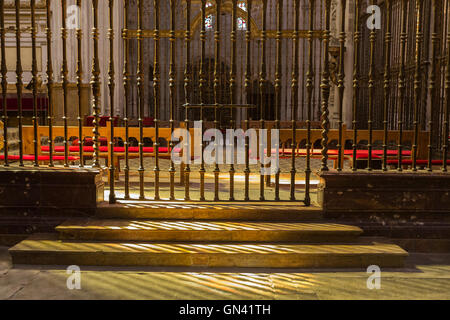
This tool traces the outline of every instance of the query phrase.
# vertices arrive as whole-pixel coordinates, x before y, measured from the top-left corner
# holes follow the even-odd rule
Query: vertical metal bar
[[[124,196],[125,200],[130,198],[129,191],[129,118],[129,108],[130,86],[130,75],[129,52],[128,20],[129,6],[129,0],[124,0],[124,28],[122,34],[124,45],[124,58],[123,79],[125,107],[125,115],[123,120],[125,127],[125,139],[124,143],[125,149],[125,156],[124,177],[125,175],[124,184],[125,185]]]
[[[144,186],[144,176],[145,168],[144,170],[143,137],[143,128],[144,106],[144,85],[143,62],[143,49],[144,47],[142,43],[143,41],[143,17],[144,11],[143,4],[144,0],[138,0],[138,19],[137,42],[138,49],[137,68],[137,85],[138,95],[137,99],[138,105],[138,113],[139,135],[139,167],[138,171],[139,175],[139,199],[141,200],[145,199]]]
[[[339,129],[338,146],[337,144],[338,152],[338,163],[337,170],[342,172],[343,165],[342,161],[343,157],[343,143],[346,143],[343,140],[343,102],[345,86],[344,84],[345,76],[344,63],[345,45],[346,37],[345,28],[346,18],[345,14],[346,8],[346,0],[341,0],[341,11],[340,32],[339,41],[340,45],[339,52],[339,60],[338,83],[337,85],[338,89],[338,108],[339,116],[338,125]]]
[[[320,36],[318,45],[319,49],[319,58],[314,60],[314,70],[318,70],[319,75],[317,78],[314,74],[314,88],[313,86],[314,97],[313,99],[314,109],[317,113],[316,116],[319,122],[322,116],[321,112],[320,103],[322,98],[321,96],[320,83],[321,79],[320,77],[320,73],[322,69],[323,60],[322,55],[323,57],[323,37],[324,36]],[[323,13],[322,15],[323,9],[323,0],[320,0],[320,10],[318,15],[320,19],[319,24],[319,30],[323,30]],[[317,69],[317,59],[319,66]],[[323,31],[322,34],[323,35]]]
[[[301,63],[301,82],[302,91],[301,89],[300,107],[301,105],[300,119],[307,120],[306,92],[305,87],[306,89],[306,80],[307,64],[306,66],[307,48],[306,41],[302,38],[301,55],[302,56]],[[308,8],[306,10],[302,10],[302,20],[303,18],[302,29],[304,25],[305,30],[309,30],[307,23],[307,17],[309,17],[309,12],[312,8],[307,7],[306,0],[304,0],[303,4],[302,4],[304,8]],[[308,36],[308,31],[306,31],[305,38],[309,37]],[[298,117],[299,113],[297,110],[296,117]],[[295,13],[295,7],[294,10]]]
[[[206,29],[205,25],[206,15],[206,0],[201,0],[201,28],[200,35],[201,49],[201,53],[199,73],[199,85],[200,101],[202,105],[204,102],[204,91],[206,83],[205,74],[205,61],[206,39]],[[202,146],[201,159],[201,163],[199,171],[200,177],[200,200],[203,201],[205,200],[205,166],[203,154],[204,148],[205,146],[202,137],[201,148]],[[202,134],[203,138],[203,122],[204,110],[202,106],[200,109],[200,119]]]
[[[307,128],[306,151],[305,183],[305,205],[309,206],[311,201],[310,194],[311,161],[311,149],[312,145],[311,140],[311,126],[313,107],[312,101],[313,97],[314,77],[314,56],[313,58],[314,50],[314,32],[315,0],[309,0],[309,28],[307,36],[308,40],[308,69],[306,77],[306,92],[307,114],[306,126]]]
[[[52,54],[52,40],[51,17],[51,0],[46,0],[46,30],[47,52],[47,71],[46,69],[47,77],[47,85],[48,107],[48,115],[47,117],[49,130],[48,135],[49,133],[49,156],[50,158],[49,163],[49,167],[54,167],[53,158],[53,105],[52,101],[53,93],[53,77]]]
[[[160,200],[160,178],[159,155],[159,134],[160,100],[160,29],[160,18],[159,14],[160,8],[160,0],[154,0],[154,17],[155,21],[154,40],[154,60],[153,77],[154,99],[154,112],[155,134],[155,140],[153,145],[155,153],[155,165],[154,169],[155,181],[155,191],[154,200]]]
[[[1,75],[2,79],[1,83],[2,91],[2,102],[3,114],[2,118],[4,127],[3,126],[4,145],[3,149],[4,153],[4,166],[7,167],[9,166],[8,157],[8,123],[7,100],[7,73],[6,56],[5,33],[6,33],[5,26],[4,0],[0,0],[0,30],[1,52]]]
[[[360,79],[359,68],[360,62],[359,55],[360,43],[361,39],[360,22],[360,0],[355,0],[355,5],[354,18],[355,22],[354,27],[354,37],[353,41],[354,49],[353,79],[353,89],[352,108],[353,118],[352,123],[353,127],[352,162],[352,171],[357,171],[357,161],[358,129],[357,125],[358,125],[357,117],[358,115],[358,99],[360,88],[359,77]]]
[[[109,38],[109,66],[108,81],[110,100],[110,142],[109,140],[110,148],[110,163],[109,170],[110,180],[109,185],[110,183],[109,203],[116,203],[115,188],[115,178],[114,143],[114,112],[115,102],[114,98],[115,86],[115,79],[114,56],[114,0],[109,0],[108,7],[109,5],[109,28],[108,32]]]
[[[446,44],[447,50],[446,62],[445,85],[445,106],[443,128],[444,128],[443,143],[443,160],[442,171],[447,173],[447,165],[449,146],[449,136],[450,134],[449,129],[450,95],[450,25],[447,20],[447,46]]]
[[[262,0],[262,19],[261,42],[261,67],[259,76],[260,102],[260,126],[261,132],[259,140],[260,155],[264,155],[263,132],[265,128],[265,109],[266,105],[264,97],[266,93],[266,78],[267,74],[266,67],[266,44],[267,36],[266,32],[267,16],[267,0]],[[265,200],[264,184],[264,176],[265,166],[261,158],[260,173],[260,200],[263,201]]]
[[[68,152],[69,154],[68,145],[68,125],[67,118],[68,96],[68,76],[67,53],[67,30],[66,26],[67,6],[67,0],[61,0],[61,27],[62,49],[62,57],[61,76],[63,92],[63,115],[64,137],[64,167],[68,167]]]
[[[373,117],[375,98],[375,62],[375,52],[376,32],[376,28],[372,28],[369,38],[370,44],[369,62],[368,85],[368,122],[368,130],[369,134],[368,141],[368,171],[372,171],[372,162],[373,154],[372,156],[373,144]],[[374,6],[374,0],[371,0],[370,4]]]
[[[398,127],[399,134],[398,139],[398,171],[402,171],[403,145],[403,123],[404,110],[406,87],[405,65],[407,46],[407,40],[408,36],[407,31],[407,20],[408,0],[402,0],[402,9],[400,44],[400,57],[399,78],[398,82],[399,94],[399,104]]]
[[[432,51],[431,68],[429,84],[429,93],[431,102],[430,105],[430,115],[428,124],[429,128],[428,158],[428,171],[431,172],[433,171],[432,165],[433,153],[433,143],[434,125],[433,118],[436,111],[436,107],[439,103],[437,100],[437,88],[436,84],[439,63],[437,59],[440,48],[440,40],[439,33],[440,23],[438,5],[438,0],[432,0],[432,8],[434,17],[434,21],[432,34],[431,38],[432,42]]]
[[[236,101],[235,86],[236,88],[236,38],[237,16],[237,0],[232,0],[232,28],[230,37],[231,45],[231,60],[230,83],[230,103],[233,105]],[[233,158],[229,168],[230,182],[230,191],[229,200],[234,202],[234,176],[235,172],[234,163],[234,158]],[[235,130],[235,116],[234,109],[232,106],[230,110],[231,116],[231,128]],[[230,142],[232,149],[234,144],[234,139],[232,135],[232,139]]]
[[[80,163],[79,167],[84,167],[84,149],[83,151],[84,145],[83,132],[82,103],[83,105],[82,98],[82,79],[83,75],[82,54],[82,36],[81,21],[78,21],[78,27],[76,31],[77,43],[77,65],[76,76],[78,96],[78,115],[77,119],[78,121],[79,151]],[[77,7],[81,10],[81,0],[77,0]],[[79,19],[81,20],[81,16]]]
[[[99,115],[100,111],[99,108],[100,86],[100,77],[99,56],[98,43],[99,39],[98,24],[98,0],[92,0],[93,14],[93,27],[92,31],[93,45],[93,51],[92,74],[91,80],[92,94],[92,107],[94,119],[93,122],[93,136],[94,147],[93,160],[93,167],[100,168],[99,155]]]
[[[292,91],[291,96],[292,94],[291,121],[291,126],[292,132],[291,141],[292,145],[291,166],[291,171],[290,200],[295,202],[295,189],[296,167],[295,163],[296,155],[296,148],[297,144],[296,139],[296,121],[297,117],[299,94],[298,96],[299,82],[299,28],[300,6],[300,0],[294,0],[294,31],[292,36],[293,46],[293,64],[291,86]]]
[[[327,164],[328,156],[328,148],[329,114],[329,110],[328,106],[330,93],[330,76],[329,53],[330,31],[330,14],[331,0],[325,0],[325,28],[323,37],[324,49],[324,55],[323,59],[324,63],[322,75],[321,89],[322,95],[322,139],[321,143],[322,147],[322,160],[321,171],[328,171],[329,169]]]
[[[30,0],[31,24],[31,30],[32,52],[32,88],[33,110],[33,119],[32,117],[33,125],[33,137],[34,157],[34,161],[33,165],[36,167],[39,167],[38,158],[38,115],[37,86],[38,82],[37,71],[36,46],[36,36],[35,13],[35,0]]]
[[[422,16],[423,0],[416,0],[416,32],[415,55],[415,62],[414,85],[414,139],[412,151],[413,161],[412,170],[417,172],[417,156],[418,146],[419,122],[419,108],[421,100],[421,89],[422,91],[421,83],[421,56],[423,36],[422,21]]]
[[[220,39],[221,31],[220,26],[221,14],[221,10],[222,0],[216,0],[216,10],[215,25],[214,40],[215,44],[214,73],[214,100],[215,104],[214,113],[214,126],[216,130],[219,130],[219,117],[218,113],[219,111],[220,77]],[[218,163],[218,153],[217,151],[219,147],[217,141],[217,136],[214,142],[215,149],[214,174],[214,201],[219,201],[219,179],[220,171]]]
[[[170,0],[170,34],[169,38],[170,42],[170,53],[169,76],[169,91],[170,99],[169,97],[170,120],[170,131],[172,136],[174,129],[174,110],[176,102],[175,82],[176,80],[176,71],[175,67],[176,51],[175,45],[176,39],[175,35],[176,21],[176,0]],[[170,201],[175,199],[174,189],[175,177],[175,167],[173,161],[171,157],[169,172],[170,176]],[[173,149],[174,143],[170,138],[169,147],[170,152]]]
[[[189,105],[190,99],[190,77],[191,61],[190,57],[191,51],[191,0],[186,0],[186,25],[185,40],[186,48],[186,63],[184,77],[185,103]],[[190,151],[189,153],[189,158],[185,158],[187,161],[185,165],[185,200],[190,200],[189,190],[190,180]],[[187,106],[185,109],[185,126],[189,136],[189,109]],[[186,141],[184,141],[185,149],[186,150],[191,147],[186,138]]]
[[[275,83],[274,87],[275,91],[275,129],[278,130],[280,129],[280,123],[281,101],[281,75],[282,63],[281,50],[282,34],[283,12],[283,0],[277,0],[277,23],[276,46],[276,60]],[[280,174],[280,168],[277,168],[275,175],[275,202],[280,200],[279,190]],[[275,147],[275,150],[279,150],[279,141],[276,141],[275,145],[269,148]],[[271,154],[271,149],[270,151],[268,147],[268,154]]]
[[[246,46],[246,62],[245,77],[244,84],[245,82],[246,100],[247,104],[250,104],[251,99],[250,98],[252,89],[251,74],[251,20],[252,0],[247,0],[247,17]],[[249,138],[247,135],[245,138],[245,167],[244,174],[245,172],[244,200],[249,202],[249,186],[250,172],[251,174],[249,163]],[[249,110],[250,109],[246,108],[245,130],[247,131],[249,128]]]
[[[383,128],[384,132],[383,141],[383,171],[388,171],[387,164],[388,138],[388,118],[389,110],[390,88],[390,75],[391,63],[390,65],[391,57],[391,46],[392,38],[391,33],[392,25],[391,27],[392,0],[386,0],[386,27],[384,43],[385,60],[384,77],[384,84],[383,88],[384,96],[383,104],[384,108],[384,113]]]
[[[20,0],[15,0],[16,27],[16,56],[17,54],[16,63],[16,79],[17,97],[18,115],[19,141],[19,166],[24,166],[23,159],[23,125],[22,102],[22,97],[23,83],[22,76],[23,72],[21,58],[21,39],[20,12]]]

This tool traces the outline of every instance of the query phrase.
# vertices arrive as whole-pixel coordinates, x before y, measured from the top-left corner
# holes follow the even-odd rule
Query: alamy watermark
[[[194,121],[193,138],[187,129],[181,128],[175,129],[171,136],[171,140],[177,144],[171,151],[171,159],[176,164],[199,164],[203,163],[208,165],[215,164],[246,164],[246,150],[248,146],[249,164],[261,164],[261,174],[265,175],[269,175],[277,173],[279,169],[279,129],[249,129],[245,131],[242,129],[227,129],[224,133],[217,129],[209,129],[204,132],[200,121]],[[206,146],[202,148],[202,144],[206,142]],[[246,147],[246,139],[249,145]]]
[[[371,30],[377,30],[381,29],[381,8],[377,5],[369,5],[366,10],[366,13],[370,15],[367,19],[366,24],[367,28]]]
[[[66,273],[70,275],[69,276],[66,281],[66,285],[69,290],[81,290],[81,274],[80,267],[76,265],[72,265],[68,267],[67,266]]]
[[[367,274],[371,274],[368,278],[366,283],[368,290],[372,290],[376,289],[377,290],[381,289],[381,270],[379,266],[375,265],[372,265],[367,268]]]
[[[70,30],[77,29],[81,28],[80,27],[81,8],[76,5],[71,5],[67,7],[66,12],[66,28]]]

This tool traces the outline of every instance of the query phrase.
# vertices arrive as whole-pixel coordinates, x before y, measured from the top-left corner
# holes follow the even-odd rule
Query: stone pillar
[[[109,43],[109,37],[108,32],[110,23],[109,18],[109,6],[108,1],[101,1],[99,4],[99,30],[100,34],[99,45],[99,57],[101,73],[100,77],[101,81],[101,97],[100,102],[102,115],[110,115],[111,111],[109,85],[108,87],[109,77],[109,64],[110,60]],[[124,113],[124,91],[122,82],[123,74],[123,43],[122,39],[123,17],[123,0],[114,0],[114,29],[114,52],[113,61],[114,59],[115,84],[114,99],[115,106],[114,114],[122,116]]]
[[[331,92],[329,100],[330,122],[330,128],[337,128],[339,118],[337,100],[338,102],[338,89],[336,84],[338,72],[339,62],[339,35],[341,14],[340,10],[340,6],[337,0],[332,0],[331,5],[331,24],[330,55],[330,60],[331,82],[330,80],[331,88]]]
[[[101,74],[100,79],[101,84],[100,91],[100,105],[101,115],[110,115],[110,110],[108,80],[109,62],[109,40],[108,36],[109,22],[108,1],[101,1],[99,4],[99,57]],[[114,40],[115,46],[114,50],[115,72],[115,113],[123,116],[124,100],[122,81],[123,63],[123,43],[121,34],[123,26],[123,2],[120,0],[114,0]],[[89,84],[91,80],[91,74],[93,54],[92,47],[92,7],[90,1],[82,1],[79,22],[83,33],[82,48],[83,78],[82,76],[83,87],[89,88]],[[69,76],[69,94],[75,98],[69,100],[69,123],[72,125],[76,124],[77,110],[77,92],[76,84],[77,52],[77,42],[75,30],[68,30],[67,47],[67,56]],[[53,42],[53,63],[55,82],[57,83],[61,81],[60,71],[62,63],[62,44],[60,40],[60,32],[62,25],[60,4],[56,1],[52,1],[52,11],[53,15],[52,20]],[[85,100],[83,97],[83,105],[88,104],[83,107],[83,115],[89,115],[92,113],[91,108],[90,93],[88,92]],[[76,4],[76,0],[67,0],[68,7]],[[46,66],[46,54],[43,58],[44,69]],[[56,100],[58,106],[61,100]],[[56,123],[59,119],[55,118]]]
[[[343,121],[350,129],[352,124],[352,107],[353,65],[354,55],[353,48],[354,0],[348,0],[346,6],[345,19],[346,23],[345,28],[346,36],[344,58],[344,74],[345,72],[344,87],[345,85],[343,100]],[[336,78],[338,73],[339,51],[339,45],[340,28],[342,13],[341,0],[333,0],[331,10],[331,46],[337,48],[333,57],[329,57],[336,67],[335,74]],[[339,97],[337,85],[333,84],[332,87],[332,93],[330,96],[330,120],[332,128],[337,128],[339,116],[337,101]],[[333,49],[329,51],[333,54]]]
[[[352,113],[352,109],[353,73],[354,49],[353,45],[354,27],[354,14],[355,10],[354,7],[355,3],[354,0],[348,0],[346,8],[346,49],[344,59],[344,68],[346,76],[344,80],[345,87],[343,103],[343,120],[347,127],[348,128],[352,128],[352,122],[353,118]]]

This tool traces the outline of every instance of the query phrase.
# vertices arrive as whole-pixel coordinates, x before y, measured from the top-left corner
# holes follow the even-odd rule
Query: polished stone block
[[[433,219],[448,219],[450,212],[450,175],[437,172],[433,173],[395,172],[366,172],[326,172],[320,173],[321,181],[318,188],[318,201],[323,207],[325,217],[339,218],[361,216],[369,217],[369,215],[394,217],[395,216],[428,218]]]
[[[20,215],[25,212],[30,215],[38,214],[39,216],[46,215],[70,214],[72,212],[89,213],[93,214],[98,202],[103,201],[104,187],[99,170],[87,168],[83,169],[77,168],[0,168],[0,213],[3,215]]]

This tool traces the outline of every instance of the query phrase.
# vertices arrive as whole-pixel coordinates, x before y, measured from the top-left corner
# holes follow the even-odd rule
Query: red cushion
[[[152,147],[143,147],[143,153],[152,153],[154,152],[154,148]],[[139,147],[130,147],[128,148],[130,153],[139,153]],[[159,147],[159,153],[168,153],[169,151],[170,150],[166,147]],[[181,148],[175,148],[174,151],[176,152],[180,152],[181,150]]]
[[[390,156],[398,156],[398,150],[387,150],[387,155]],[[402,155],[408,157],[412,155],[412,152],[408,150],[402,150]],[[384,150],[373,150],[373,153],[377,155],[384,155]]]
[[[55,146],[54,148],[54,152],[56,152],[60,153],[64,152],[65,148],[64,146]],[[79,146],[69,146],[69,152],[79,152]],[[83,149],[84,152],[94,152],[94,148],[91,146],[84,146]],[[50,147],[48,146],[41,146],[41,151],[44,152],[48,152],[50,151]],[[100,146],[100,151],[103,152],[107,152],[107,147],[101,147]]]
[[[322,154],[322,150],[320,149],[311,149],[310,151],[310,155],[319,156]],[[307,151],[306,149],[305,149],[299,149],[301,150],[297,150],[297,155],[305,155],[306,157]],[[336,155],[338,154],[338,150],[328,150],[328,155]]]
[[[36,156],[32,155],[23,155],[22,159],[24,160],[22,161],[34,161]],[[38,161],[48,161],[50,160],[50,156],[43,155],[39,155],[38,157]],[[8,155],[8,160],[20,160],[20,155]],[[53,160],[58,161],[60,161],[65,160],[64,156],[53,156]],[[79,159],[79,157],[69,156],[68,159],[70,161],[74,161]],[[5,159],[4,155],[0,155],[0,160],[4,160]]]
[[[413,160],[411,159],[403,159],[401,163],[403,164],[401,165],[411,165],[413,164]],[[428,164],[428,160],[422,159],[418,159],[417,161],[416,159],[416,164],[421,165],[426,165]],[[442,159],[438,160],[440,159],[436,160],[432,160],[432,165],[443,165],[443,161]],[[386,162],[389,164],[398,164],[398,160],[393,159]],[[450,164],[450,158],[448,161],[447,159],[447,164]]]
[[[152,153],[154,152],[154,148],[152,147],[143,147],[143,152],[146,153]],[[55,146],[54,149],[55,152],[60,152],[60,153],[64,152],[65,148],[64,146]],[[94,152],[94,147],[90,146],[84,146],[83,149],[84,152]],[[79,146],[69,146],[69,152],[79,152]],[[129,152],[132,153],[138,153],[139,151],[139,147],[129,147]],[[125,152],[125,147],[114,147],[114,152]],[[160,147],[159,150],[160,153],[168,153],[169,148],[165,147]],[[48,152],[50,151],[50,147],[48,146],[41,146],[41,151],[44,152]],[[108,152],[109,148],[110,147],[104,146],[100,146],[100,152]],[[180,152],[182,148],[174,148],[175,152]]]

